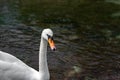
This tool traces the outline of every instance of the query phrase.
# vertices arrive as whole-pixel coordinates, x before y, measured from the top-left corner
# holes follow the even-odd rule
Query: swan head
[[[53,38],[53,31],[51,29],[47,28],[48,29],[44,29],[42,33],[42,38],[47,41],[48,41],[49,44],[51,49],[54,51],[56,50],[56,49]]]

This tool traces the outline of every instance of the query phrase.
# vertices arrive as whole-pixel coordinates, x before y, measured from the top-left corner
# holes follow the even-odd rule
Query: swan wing
[[[12,55],[2,51],[0,51],[0,60],[3,61],[11,63],[15,62],[13,63],[18,63],[19,65],[28,66],[26,64],[19,59]]]
[[[39,73],[33,69],[32,68],[20,65],[19,64],[14,62],[12,63],[7,62],[3,61],[0,60],[0,80],[39,80]]]

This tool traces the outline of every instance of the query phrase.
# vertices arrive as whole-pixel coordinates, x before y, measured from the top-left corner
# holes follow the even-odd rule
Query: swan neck
[[[41,38],[40,48],[39,53],[39,71],[40,75],[44,75],[41,77],[45,77],[44,76],[49,78],[49,73],[47,61],[47,44],[48,44],[46,40],[43,38]]]

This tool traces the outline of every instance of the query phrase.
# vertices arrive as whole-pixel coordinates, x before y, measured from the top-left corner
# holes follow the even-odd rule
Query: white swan
[[[52,30],[50,29],[44,29],[41,36],[41,41],[39,53],[39,72],[34,69],[30,67],[20,60],[14,56],[4,52],[0,51],[0,80],[49,80],[50,78],[48,67],[47,63],[47,59],[46,55],[47,51],[47,43],[48,41],[52,50],[55,50],[55,46],[52,38],[53,34]]]

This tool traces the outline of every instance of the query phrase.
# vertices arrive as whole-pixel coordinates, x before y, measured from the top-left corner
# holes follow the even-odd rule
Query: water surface
[[[52,29],[54,33],[54,39],[56,44],[57,50],[53,53],[48,46],[48,61],[50,73],[52,78],[51,80],[119,80],[120,78],[120,49],[119,51],[120,45],[120,34],[119,17],[112,17],[111,15],[115,13],[116,11],[120,11],[118,5],[113,4],[103,1],[94,0],[90,1],[86,0],[87,1],[79,0],[81,1],[76,0],[72,2],[66,1],[51,2],[51,6],[49,1],[41,1],[35,0],[34,2],[25,0],[26,2],[23,3],[23,0],[18,0],[14,1],[10,0],[1,0],[0,9],[0,35],[0,50],[7,52],[17,57],[27,64],[28,65],[38,70],[38,56],[40,40],[41,33],[44,28],[48,28],[48,27]],[[38,5],[38,3],[40,4],[42,5]],[[57,5],[54,4],[57,3]]]

